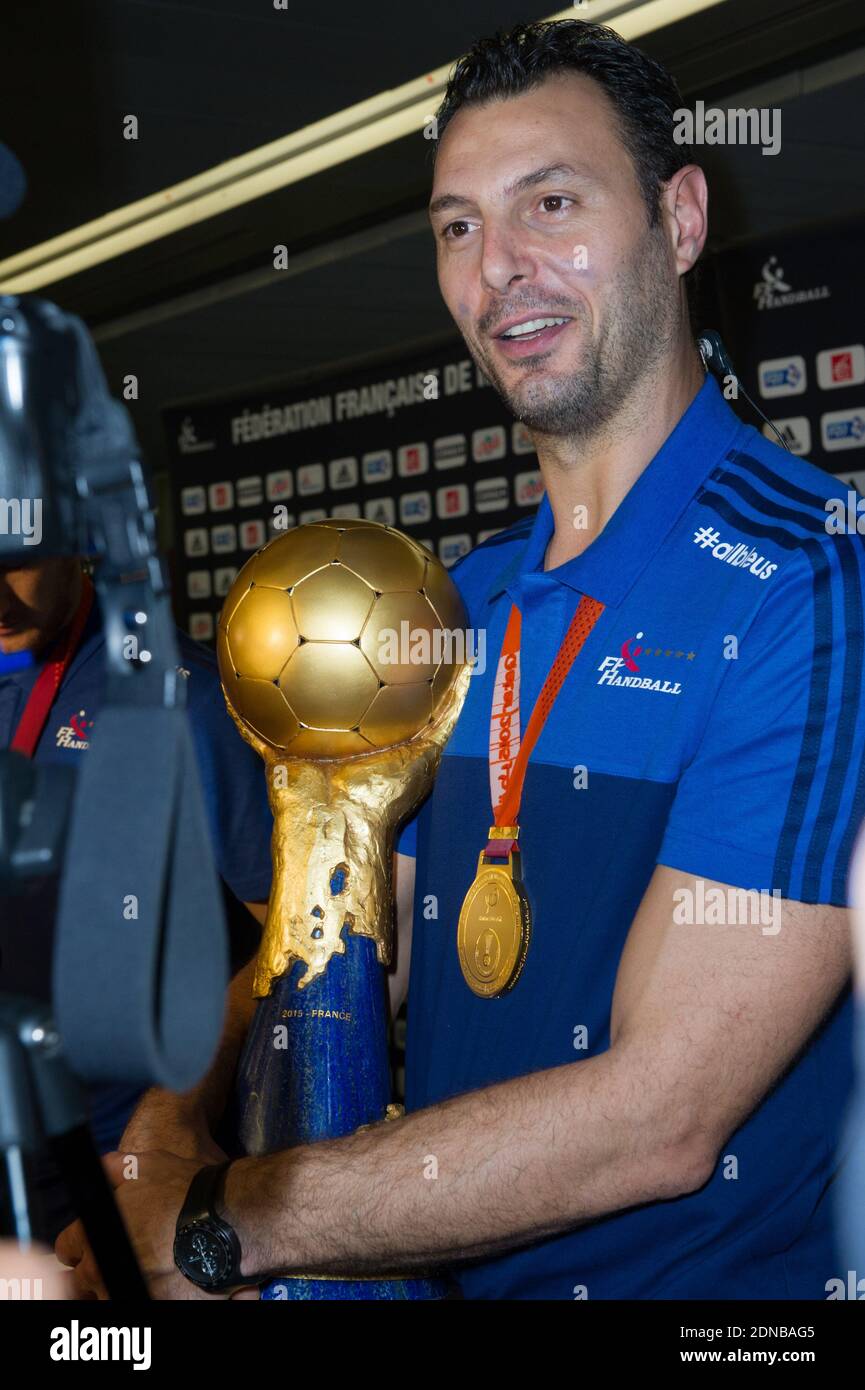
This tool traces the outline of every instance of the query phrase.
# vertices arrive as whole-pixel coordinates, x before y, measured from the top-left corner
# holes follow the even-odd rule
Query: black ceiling
[[[16,150],[29,175],[30,191],[24,207],[0,229],[1,258],[263,144],[455,58],[481,33],[551,13],[556,5],[499,0],[413,5],[404,0],[339,1],[277,10],[270,0],[65,0],[49,8],[5,0],[0,20],[3,63],[1,138]],[[165,404],[328,371],[336,364],[400,352],[447,334],[452,327],[436,293],[431,240],[423,220],[429,177],[426,142],[414,136],[39,291],[88,320],[115,390],[130,371],[139,377],[140,398],[132,407],[145,450],[158,469],[161,459],[160,411]],[[725,0],[703,14],[642,39],[641,45],[672,68],[687,99],[714,100],[761,86],[761,102],[783,107],[782,153],[764,158],[756,148],[705,149],[712,194],[712,246],[865,212],[865,80],[850,55],[865,44],[864,0]],[[291,270],[273,272],[272,247],[289,247]],[[138,116],[139,140],[123,140],[123,117]],[[575,16],[594,19],[591,0]]]

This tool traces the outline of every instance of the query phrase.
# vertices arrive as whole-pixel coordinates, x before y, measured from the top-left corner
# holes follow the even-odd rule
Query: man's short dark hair
[[[679,87],[666,69],[605,25],[569,19],[523,24],[478,41],[455,66],[437,114],[437,140],[431,143],[435,151],[450,121],[461,108],[510,97],[532,90],[553,74],[575,72],[590,77],[600,85],[613,105],[622,142],[631,157],[651,227],[660,221],[660,187],[693,158],[690,147],[673,139],[675,112],[684,107]],[[691,329],[696,331],[701,287],[700,265],[694,266],[685,279]]]

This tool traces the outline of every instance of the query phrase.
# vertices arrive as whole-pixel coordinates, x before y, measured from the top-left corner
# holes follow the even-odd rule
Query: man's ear
[[[703,170],[695,164],[688,164],[679,169],[661,189],[661,203],[678,273],[684,275],[693,268],[702,253],[708,230],[707,214],[708,188]]]

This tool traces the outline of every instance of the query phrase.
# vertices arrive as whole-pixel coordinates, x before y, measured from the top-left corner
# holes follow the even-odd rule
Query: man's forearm
[[[351,1136],[233,1164],[225,1189],[225,1215],[238,1231],[244,1252],[245,1275],[402,1272],[490,1254],[565,1230],[604,1213],[690,1190],[705,1179],[706,1154],[686,1137],[687,1125],[671,1117],[640,1071],[610,1051],[599,1056],[476,1091]]]
[[[181,1156],[195,1156],[223,1114],[239,1056],[257,1001],[251,994],[255,963],[253,959],[234,977],[228,991],[225,1023],[217,1054],[204,1079],[190,1091],[181,1094],[154,1087],[145,1094],[126,1127],[120,1146],[124,1152],[164,1147]]]

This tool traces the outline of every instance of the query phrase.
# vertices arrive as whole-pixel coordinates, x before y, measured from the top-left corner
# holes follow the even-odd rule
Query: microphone
[[[783,447],[790,453],[789,446],[775,425],[765,415],[744,389],[731,362],[729,355],[719,334],[713,330],[704,330],[697,339],[697,346],[705,369],[713,375],[723,387],[730,378],[735,382],[737,391],[741,393],[757,414],[772,430]]]
[[[12,151],[5,145],[0,142],[0,219],[11,216],[19,207],[23,201],[27,190],[27,182],[22,166]]]

